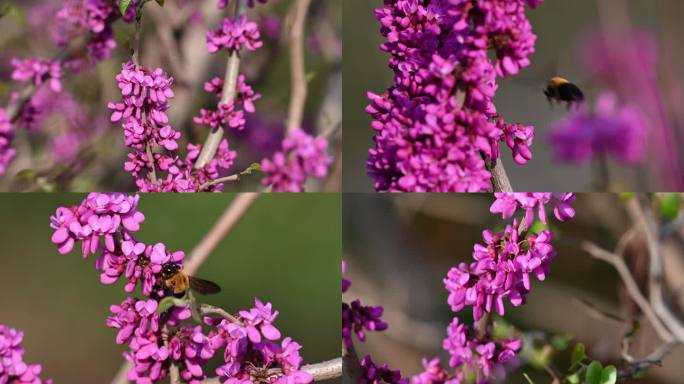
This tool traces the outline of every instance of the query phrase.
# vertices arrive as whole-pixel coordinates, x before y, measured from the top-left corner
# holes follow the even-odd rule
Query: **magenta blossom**
[[[575,197],[574,193],[550,193],[537,192],[533,193],[495,193],[496,200],[492,204],[490,208],[490,213],[501,213],[504,219],[512,218],[518,208],[525,210],[524,223],[526,228],[530,228],[534,221],[536,209],[540,221],[545,224],[548,224],[546,213],[546,204],[552,203],[555,217],[560,221],[565,221],[574,217],[575,211],[572,207]]]
[[[227,18],[222,21],[218,29],[207,32],[206,38],[207,44],[207,48],[210,53],[215,53],[224,48],[233,51],[239,51],[243,49],[253,51],[261,47],[263,44],[260,40],[260,35],[257,24],[247,20],[246,16],[242,15],[235,20]]]
[[[542,2],[519,0],[443,1],[385,0],[383,8],[376,9],[376,18],[381,25],[381,33],[385,38],[380,50],[390,54],[389,66],[394,71],[394,84],[383,94],[367,93],[371,103],[365,110],[373,117],[372,127],[375,131],[375,147],[369,150],[368,171],[377,191],[442,192],[470,192],[491,190],[490,175],[485,160],[496,161],[500,158],[499,145],[502,141],[512,149],[514,161],[522,165],[533,157],[530,149],[534,136],[534,127],[507,123],[498,114],[493,101],[497,88],[496,78],[514,75],[530,64],[529,57],[533,52],[536,39],[525,13],[527,7],[533,7]]]
[[[261,181],[264,186],[272,185],[273,192],[303,192],[304,184],[308,177],[323,179],[327,174],[332,159],[325,153],[328,145],[326,138],[315,138],[298,129],[289,132],[282,144],[282,150],[275,153],[271,159],[263,159],[261,163],[261,169],[267,176]]]
[[[27,59],[23,60],[17,59],[12,59],[11,63],[14,68],[11,76],[13,80],[32,83],[34,86],[39,87],[44,83],[48,83],[51,89],[55,92],[62,92],[61,80],[62,76],[62,63],[58,61],[53,61],[46,59]]]
[[[645,158],[648,129],[648,119],[641,109],[631,104],[620,105],[616,96],[611,93],[604,93],[599,96],[593,114],[587,108],[581,108],[573,112],[566,118],[556,123],[550,132],[549,139],[553,149],[555,158],[563,162],[579,164],[585,164],[598,156],[610,156],[627,165],[632,165],[640,162]]]
[[[0,324],[0,383],[17,384],[51,384],[53,380],[42,380],[39,376],[42,369],[40,365],[36,364],[28,365],[23,360],[24,350],[21,345],[23,338],[23,332],[17,330]]]
[[[17,151],[11,146],[14,138],[14,127],[5,112],[4,109],[0,108],[0,176],[4,175],[9,164],[13,159]]]

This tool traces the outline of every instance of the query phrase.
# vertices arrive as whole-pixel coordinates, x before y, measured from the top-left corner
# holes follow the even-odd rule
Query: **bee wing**
[[[195,291],[203,295],[214,294],[221,292],[221,288],[215,283],[210,281],[195,277],[190,276],[189,278],[190,288]]]

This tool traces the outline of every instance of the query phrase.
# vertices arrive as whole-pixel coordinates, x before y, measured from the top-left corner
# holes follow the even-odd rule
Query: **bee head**
[[[167,263],[162,266],[162,272],[164,276],[170,276],[174,274],[179,271],[181,267],[178,264],[174,263]]]

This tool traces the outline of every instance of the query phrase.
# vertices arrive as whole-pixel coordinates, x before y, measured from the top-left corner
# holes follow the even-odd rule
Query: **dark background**
[[[25,362],[42,364],[44,378],[53,378],[56,383],[108,383],[124,360],[121,354],[126,347],[115,344],[116,330],[105,326],[110,305],[120,303],[126,296],[122,284],[107,286],[100,283],[93,256],[84,261],[79,250],[67,255],[60,255],[50,240],[49,218],[58,206],[78,204],[84,196],[76,194],[0,194],[0,243],[4,245],[0,255],[0,279],[4,287],[0,299],[0,323],[24,331]],[[340,308],[339,304],[341,231],[340,197],[333,194],[287,195],[274,194],[261,196],[229,235],[221,243],[197,272],[198,276],[217,282],[224,289],[220,295],[201,297],[199,301],[222,307],[231,312],[252,307],[256,296],[281,312],[275,324],[281,331],[303,345],[301,352],[306,363],[314,363],[340,356]],[[189,252],[213,224],[234,195],[186,195],[182,198],[168,194],[146,194],[141,196],[139,208],[146,216],[137,237],[145,243],[163,242],[171,249]]]

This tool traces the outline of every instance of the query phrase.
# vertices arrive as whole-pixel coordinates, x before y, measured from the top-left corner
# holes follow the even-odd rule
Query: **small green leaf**
[[[575,372],[577,373],[574,373],[565,377],[566,380],[571,384],[579,384],[580,382],[579,372]]]
[[[554,348],[555,349],[559,351],[563,351],[567,349],[569,346],[570,341],[572,340],[572,336],[570,335],[555,335],[551,338],[550,343]]]
[[[611,365],[609,365],[602,370],[600,382],[602,384],[615,384],[617,381],[617,370],[615,366]]]
[[[523,375],[529,384],[534,384],[534,382],[527,374],[523,372]]]
[[[601,378],[603,369],[602,365],[599,361],[593,360],[587,368],[585,379],[585,384],[601,384]]]
[[[261,167],[259,163],[252,163],[250,166],[240,173],[240,175],[246,175],[251,174],[254,172],[261,172]]]
[[[119,7],[119,9],[122,15],[125,15],[130,5],[131,1],[132,0],[120,0],[118,1]]]
[[[156,0],[156,1],[159,5],[160,7],[164,7],[165,1],[166,0]]]
[[[548,225],[546,224],[545,224],[539,220],[536,220],[530,228],[530,232],[536,233],[537,234],[546,229],[548,229]]]
[[[34,181],[37,176],[35,170],[29,169],[25,169],[20,171],[15,176],[17,180],[24,181]]]
[[[577,343],[572,353],[571,358],[571,368],[577,365],[585,358],[586,358],[586,354],[585,347],[583,343]]]
[[[679,212],[681,204],[681,195],[678,193],[664,193],[662,194],[658,194],[659,200],[660,216],[664,219],[670,220],[676,218]]]

